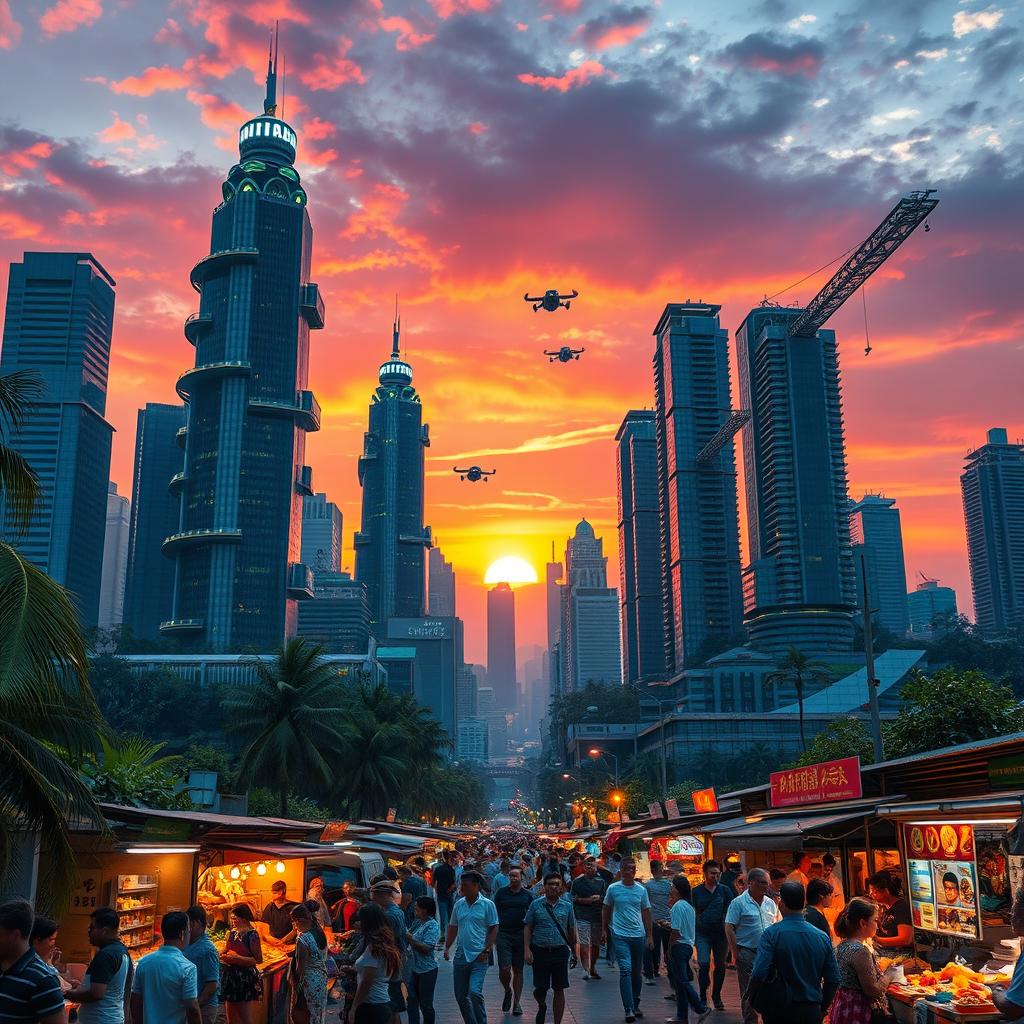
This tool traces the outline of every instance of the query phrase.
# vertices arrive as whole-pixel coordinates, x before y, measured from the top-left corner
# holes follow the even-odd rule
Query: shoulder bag
[[[573,948],[568,939],[566,934],[554,913],[546,898],[543,902],[544,907],[560,935],[563,941],[569,950],[569,966],[572,970],[579,964]]]

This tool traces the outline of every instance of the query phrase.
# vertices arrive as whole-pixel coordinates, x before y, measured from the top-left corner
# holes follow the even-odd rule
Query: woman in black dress
[[[220,997],[224,1004],[228,1024],[252,1024],[254,1003],[262,999],[263,992],[261,972],[258,966],[264,960],[259,935],[253,926],[253,914],[248,904],[239,904],[230,909],[228,921],[230,929],[220,960],[221,964]]]

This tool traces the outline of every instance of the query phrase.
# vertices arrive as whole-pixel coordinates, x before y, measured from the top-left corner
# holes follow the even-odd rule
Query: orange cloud
[[[312,67],[300,73],[300,80],[312,90],[333,90],[349,82],[365,83],[366,79],[361,67],[346,56],[353,44],[351,38],[341,37],[338,43],[338,53],[333,57],[319,53],[314,55]]]
[[[46,10],[40,18],[39,24],[44,33],[49,36],[75,31],[80,27],[90,25],[102,16],[103,10],[100,0],[59,0],[54,6]]]
[[[487,125],[478,121],[476,122],[472,122],[468,127],[469,132],[474,135],[481,135],[487,131]]]
[[[239,127],[251,116],[249,112],[238,104],[212,93],[201,93],[196,90],[189,90],[186,94],[188,101],[200,108],[200,118],[205,125],[220,132],[230,132],[233,138]]]
[[[42,226],[38,223],[27,218],[17,212],[0,210],[0,237],[11,239],[22,239],[36,236],[42,232]]]
[[[584,85],[591,79],[605,75],[607,71],[600,62],[593,60],[588,60],[571,69],[561,76],[540,76],[528,73],[517,75],[518,81],[547,90],[553,89],[564,93],[574,87]]]
[[[442,19],[446,19],[456,14],[464,14],[472,12],[482,13],[491,10],[496,4],[497,0],[430,0],[431,5],[438,16]]]
[[[379,24],[383,31],[398,33],[395,45],[397,50],[404,51],[415,49],[433,40],[435,36],[431,33],[417,33],[411,22],[404,18],[395,16],[380,19]]]
[[[99,132],[98,135],[101,141],[109,143],[119,142],[134,139],[136,136],[136,130],[132,124],[121,119],[118,114],[114,112],[114,122]]]
[[[184,88],[194,82],[194,75],[182,68],[175,68],[165,65],[159,67],[153,66],[146,68],[139,76],[130,76],[111,83],[110,88],[116,93],[144,97],[148,97],[159,91],[176,90]]]
[[[48,141],[39,141],[23,149],[4,153],[0,159],[0,168],[11,177],[18,177],[21,171],[30,170],[36,167],[41,160],[49,157],[54,152],[54,146]]]
[[[314,117],[303,124],[301,131],[303,138],[309,140],[323,140],[336,132],[336,126],[330,122],[317,117]]]
[[[21,35],[21,25],[15,20],[11,11],[9,0],[0,0],[0,48],[10,49],[20,41]]]
[[[612,48],[626,45],[643,34],[648,26],[648,21],[638,24],[614,26],[609,28],[594,39],[592,43],[592,49],[602,51]]]

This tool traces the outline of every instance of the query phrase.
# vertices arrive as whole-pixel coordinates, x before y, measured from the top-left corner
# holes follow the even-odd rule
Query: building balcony
[[[298,467],[296,471],[295,488],[298,493],[308,496],[313,496],[314,492],[312,482],[312,467],[303,465]]]
[[[184,471],[174,474],[169,482],[168,487],[169,493],[173,495],[180,494],[187,480],[187,477]]]
[[[250,247],[240,247],[210,254],[199,261],[193,268],[190,274],[190,282],[196,291],[201,291],[204,283],[212,277],[225,273],[232,266],[238,263],[255,263],[259,254],[258,248]]]
[[[200,337],[212,327],[213,319],[210,315],[197,312],[190,315],[186,320],[183,328],[186,339],[194,346],[196,346]]]
[[[306,565],[302,563],[291,563],[289,566],[287,588],[287,598],[298,600],[310,600],[314,598],[314,578],[312,570]]]
[[[236,529],[213,528],[187,531],[169,536],[164,540],[161,551],[165,556],[172,557],[181,549],[195,545],[209,543],[240,543],[242,536],[241,531]]]
[[[299,391],[293,402],[282,401],[266,398],[250,398],[249,403],[250,410],[256,413],[293,417],[300,429],[310,432],[319,431],[321,419],[320,406],[311,391]]]
[[[159,629],[162,634],[169,635],[184,635],[192,633],[201,632],[204,628],[204,620],[196,618],[169,620],[160,623]]]
[[[403,544],[420,545],[428,548],[432,546],[432,536],[430,526],[424,528],[423,533],[409,534],[400,534],[397,539],[399,543]]]
[[[300,313],[305,319],[311,330],[323,329],[325,322],[325,306],[317,284],[313,283],[308,283],[301,286],[300,293]]]
[[[187,426],[182,426],[176,431],[175,438],[178,447],[184,450],[186,446],[187,432]]]
[[[185,371],[179,378],[176,384],[176,391],[183,400],[187,400],[191,393],[195,381],[200,378],[216,379],[231,376],[249,376],[251,372],[251,364],[243,361],[225,361],[216,363],[199,365]]]

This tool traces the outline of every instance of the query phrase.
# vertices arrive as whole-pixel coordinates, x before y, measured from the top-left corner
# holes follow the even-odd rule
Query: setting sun
[[[525,560],[516,556],[504,556],[493,562],[487,570],[485,577],[485,583],[489,585],[505,582],[511,584],[526,584],[535,583],[539,580],[535,569]]]

